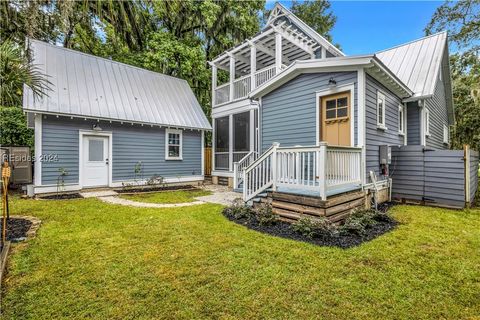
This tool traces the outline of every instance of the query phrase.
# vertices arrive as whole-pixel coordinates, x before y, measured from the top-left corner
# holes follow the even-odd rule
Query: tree
[[[467,1],[451,2],[447,1],[438,8],[432,17],[430,22],[425,29],[427,35],[444,30],[448,31],[450,45],[458,51],[450,56],[450,62],[453,85],[453,94],[455,110],[456,123],[452,132],[452,147],[459,148],[465,143],[470,144],[475,150],[480,150],[480,0],[465,0]]]
[[[46,77],[40,72],[38,68],[29,61],[27,57],[26,52],[17,45],[8,39],[0,45],[0,105],[5,106],[21,106],[22,102],[22,96],[23,84],[28,85],[36,96],[41,96],[45,95],[50,87],[50,83]]]
[[[292,14],[293,13],[304,22],[329,41],[333,41],[330,32],[336,22],[336,16],[331,12],[329,10],[331,6],[329,0],[310,0],[302,2],[297,1],[293,0],[291,7]]]
[[[26,117],[21,109],[17,107],[4,107],[0,106],[0,145],[5,146],[5,145],[20,146],[28,146],[32,148],[34,139],[33,136],[33,130],[27,127]]]

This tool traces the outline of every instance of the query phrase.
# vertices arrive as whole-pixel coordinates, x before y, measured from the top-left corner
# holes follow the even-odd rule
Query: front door
[[[320,140],[325,141],[330,145],[350,146],[351,144],[351,97],[350,91],[322,97],[321,98],[321,113]]]
[[[83,164],[82,177],[83,187],[91,187],[108,186],[109,180],[109,138],[102,136],[89,136],[85,135],[83,138],[83,158],[82,160]]]

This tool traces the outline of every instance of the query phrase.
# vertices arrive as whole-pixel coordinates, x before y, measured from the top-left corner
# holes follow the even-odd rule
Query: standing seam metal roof
[[[433,95],[436,83],[436,78],[440,70],[443,56],[447,42],[447,32],[443,32],[429,36],[389,49],[376,53],[376,56],[404,83],[414,92],[414,97],[423,97]]]
[[[37,40],[29,39],[33,55],[33,62],[42,73],[46,74],[52,85],[47,97],[39,98],[34,96],[32,90],[25,86],[23,106],[26,111],[52,113],[62,115],[76,116],[125,121],[167,126],[210,130],[211,126],[188,83],[184,80],[95,56],[53,45]]]

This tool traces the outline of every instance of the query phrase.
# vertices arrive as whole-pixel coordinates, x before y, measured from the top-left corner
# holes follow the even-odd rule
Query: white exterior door
[[[109,138],[102,136],[91,136],[85,135],[83,138],[83,160],[82,181],[83,187],[89,187],[108,186],[109,182],[109,167],[110,163],[109,154]]]

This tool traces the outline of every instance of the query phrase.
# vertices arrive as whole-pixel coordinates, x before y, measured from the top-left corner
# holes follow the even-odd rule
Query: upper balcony
[[[295,61],[340,56],[344,54],[280,4],[276,4],[270,15],[267,23],[261,32],[219,56],[210,62],[212,69],[212,105],[215,107],[247,98],[250,92],[269,80]],[[229,74],[218,77],[219,69]],[[219,83],[219,78],[223,79],[225,83]]]

